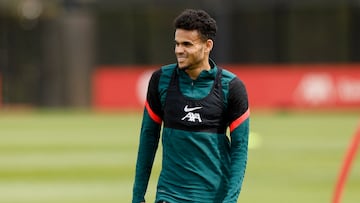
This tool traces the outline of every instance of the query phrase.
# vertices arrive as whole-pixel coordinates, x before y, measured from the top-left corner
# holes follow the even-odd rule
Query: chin
[[[181,69],[186,69],[188,66],[185,64],[178,63],[178,68]]]

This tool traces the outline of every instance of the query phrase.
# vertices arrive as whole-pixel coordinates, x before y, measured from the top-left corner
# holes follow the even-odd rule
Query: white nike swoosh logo
[[[184,108],[185,113],[186,112],[189,112],[197,110],[203,108],[201,107],[197,107],[189,108],[187,104]]]

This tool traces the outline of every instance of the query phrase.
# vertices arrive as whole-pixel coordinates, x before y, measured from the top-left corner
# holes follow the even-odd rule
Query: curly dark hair
[[[204,41],[208,39],[215,40],[217,29],[216,21],[206,12],[202,10],[187,9],[181,13],[174,21],[174,23],[175,29],[196,30],[200,33],[202,38]]]

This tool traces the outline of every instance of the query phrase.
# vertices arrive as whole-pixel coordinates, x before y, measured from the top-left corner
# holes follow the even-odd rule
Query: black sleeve
[[[239,78],[235,77],[234,79],[230,81],[229,85],[228,106],[228,117],[230,122],[231,122],[238,118],[245,113],[248,109],[248,98],[246,88],[242,81]]]
[[[160,68],[159,70],[155,71],[152,75],[149,82],[147,94],[147,102],[149,105],[152,111],[161,118],[163,118],[162,108],[160,98],[159,91],[158,86],[159,88],[159,82],[162,72]]]

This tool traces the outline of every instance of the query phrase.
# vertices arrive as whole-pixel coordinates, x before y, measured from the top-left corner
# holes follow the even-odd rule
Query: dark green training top
[[[186,202],[207,203],[237,202],[246,168],[249,130],[249,115],[248,100],[246,90],[241,80],[229,71],[218,68],[211,60],[212,68],[208,71],[202,71],[196,80],[192,80],[185,71],[179,69],[176,64],[165,66],[153,73],[149,83],[141,130],[135,180],[133,191],[133,203],[145,202],[145,195],[155,155],[159,142],[161,126],[163,125],[162,137],[163,151],[162,168],[157,187],[156,201],[162,200],[172,203],[182,203]],[[230,135],[225,135],[228,127]]]

